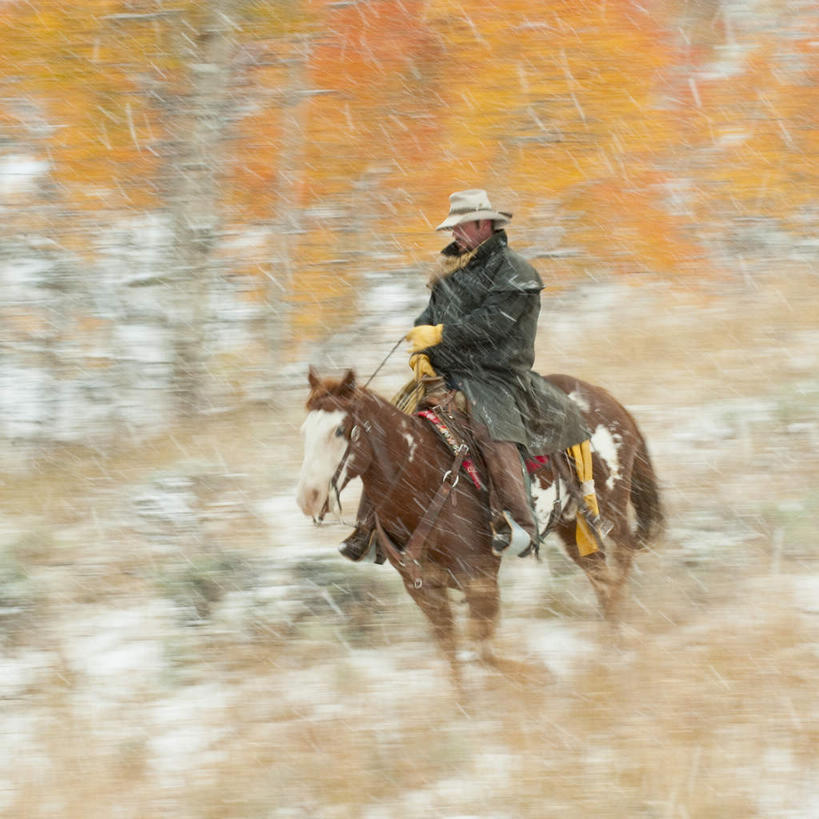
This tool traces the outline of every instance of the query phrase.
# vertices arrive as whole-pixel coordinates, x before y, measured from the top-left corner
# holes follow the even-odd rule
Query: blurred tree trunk
[[[267,302],[270,308],[267,335],[272,355],[274,373],[282,365],[287,341],[290,335],[290,303],[295,267],[294,258],[298,243],[298,237],[303,231],[300,194],[304,164],[305,117],[307,101],[311,94],[307,83],[311,44],[310,37],[302,35],[296,39],[291,51],[285,59],[288,69],[287,87],[283,99],[283,135],[275,183],[278,210],[272,262],[272,278],[268,284]]]
[[[219,211],[221,178],[223,169],[223,147],[231,117],[229,92],[235,46],[233,16],[238,0],[213,0],[196,8],[197,19],[185,15],[180,19],[177,34],[177,47],[186,67],[183,93],[171,99],[173,107],[167,111],[172,138],[169,161],[168,198],[171,212],[173,236],[171,282],[172,287],[171,324],[173,340],[173,384],[178,412],[183,416],[195,415],[207,404],[206,375],[206,346],[214,270],[213,252],[221,231],[221,219]]]

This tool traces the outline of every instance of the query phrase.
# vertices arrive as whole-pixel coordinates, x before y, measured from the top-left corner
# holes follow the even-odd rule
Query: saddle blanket
[[[549,462],[549,455],[539,455],[531,456],[531,455],[524,459],[528,474],[532,474],[545,467]]]

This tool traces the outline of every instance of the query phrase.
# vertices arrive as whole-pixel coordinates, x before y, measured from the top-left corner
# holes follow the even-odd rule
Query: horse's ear
[[[356,387],[356,380],[354,372],[352,369],[348,369],[340,383],[339,390],[340,395],[346,395],[352,393]]]
[[[317,373],[311,364],[308,370],[308,381],[311,389],[315,389],[319,382],[319,378]]]

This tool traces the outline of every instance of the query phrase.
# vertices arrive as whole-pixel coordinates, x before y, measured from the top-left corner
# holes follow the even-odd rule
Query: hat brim
[[[442,223],[435,228],[436,231],[449,230],[456,226],[467,222],[487,220],[491,220],[495,222],[497,227],[508,224],[511,220],[513,214],[506,212],[499,212],[491,210],[483,211],[471,211],[461,214],[452,214],[445,219]]]

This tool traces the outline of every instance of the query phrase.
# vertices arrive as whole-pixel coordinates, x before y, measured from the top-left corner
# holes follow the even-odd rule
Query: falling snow
[[[819,600],[819,420],[815,83],[817,12],[812,3],[727,0],[710,4],[547,4],[524,11],[500,1],[471,9],[442,2],[345,2],[313,5],[315,17],[249,2],[183,3],[111,3],[107,17],[78,4],[0,4],[8,64],[2,71],[0,193],[3,222],[0,261],[0,812],[5,816],[364,816],[814,816],[819,814],[816,746]],[[331,375],[351,367],[382,396],[393,396],[410,377],[402,337],[429,297],[425,285],[442,236],[433,232],[452,189],[477,186],[497,191],[515,211],[509,243],[537,266],[544,280],[535,369],[575,375],[610,390],[638,420],[660,475],[668,527],[637,559],[618,631],[600,623],[591,587],[550,535],[540,560],[504,558],[498,650],[517,662],[515,674],[466,663],[464,691],[455,691],[421,616],[390,566],[351,565],[336,550],[353,525],[362,484],[355,479],[319,528],[297,506],[308,363]],[[342,458],[341,413],[308,416],[309,467]],[[620,475],[619,440],[600,427],[592,439],[613,484]],[[554,494],[536,496],[538,514],[548,518]]]

